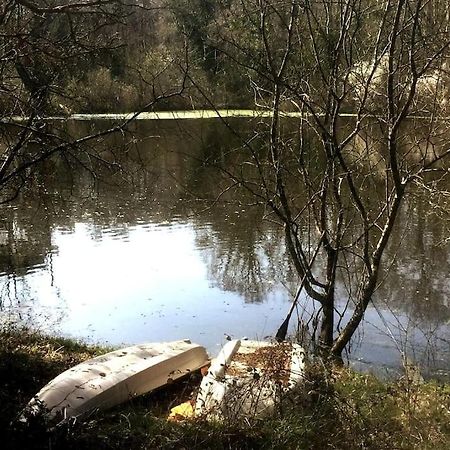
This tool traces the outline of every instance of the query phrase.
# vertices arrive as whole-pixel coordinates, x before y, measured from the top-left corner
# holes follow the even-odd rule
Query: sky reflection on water
[[[48,258],[52,260],[45,269],[38,270],[25,276],[31,303],[24,302],[20,309],[23,316],[28,316],[32,322],[45,330],[112,344],[173,340],[187,337],[206,346],[212,353],[216,353],[226,333],[239,337],[248,336],[262,339],[267,335],[271,335],[282,319],[287,307],[287,294],[279,290],[268,297],[264,303],[244,303],[237,293],[223,291],[212,285],[207,276],[207,269],[199,249],[195,246],[195,234],[191,224],[177,224],[173,226],[133,226],[125,237],[115,234],[113,230],[103,230],[100,239],[92,239],[90,225],[78,223],[72,233],[58,231],[53,232],[52,243],[57,250]]]
[[[30,325],[50,332],[113,345],[187,338],[204,345],[215,355],[228,334],[234,337],[264,338],[275,334],[289,308],[289,303],[298,282],[287,256],[281,228],[263,219],[264,210],[250,205],[255,200],[241,197],[211,207],[188,194],[197,191],[215,195],[221,188],[219,178],[198,161],[212,152],[220,152],[224,142],[231,145],[216,124],[201,122],[186,124],[182,130],[172,120],[171,125],[140,122],[138,130],[144,136],[159,136],[140,149],[139,160],[147,165],[145,170],[130,163],[125,169],[134,177],[129,183],[106,177],[105,183],[92,189],[90,176],[73,171],[71,182],[66,175],[45,180],[46,190],[25,192],[15,205],[3,209],[4,220],[0,222],[0,316],[17,318]],[[390,274],[376,292],[375,307],[369,307],[364,327],[356,337],[350,358],[363,370],[377,368],[379,372],[400,366],[400,352],[406,349],[424,368],[447,370],[450,365],[449,246],[441,244],[443,232],[420,205],[406,205],[386,258],[392,262]],[[313,313],[314,305],[302,296],[303,320]],[[338,298],[346,298],[344,282],[340,280]]]

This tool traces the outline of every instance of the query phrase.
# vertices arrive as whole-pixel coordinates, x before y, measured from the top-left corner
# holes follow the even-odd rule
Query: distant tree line
[[[75,4],[54,0],[42,1],[11,0],[4,2],[0,10],[0,87],[0,105],[17,113],[26,108],[28,94],[44,109],[53,113],[84,112],[119,112],[139,110],[150,98],[170,92],[182,83],[188,73],[190,81],[184,85],[184,95],[159,103],[159,109],[178,109],[212,107],[270,107],[271,97],[269,93],[273,76],[271,69],[283,55],[287,16],[279,13],[297,1],[263,2],[257,0],[84,0]],[[352,4],[351,30],[353,42],[352,49],[339,63],[339,82],[349,90],[344,96],[347,110],[354,110],[361,97],[367,95],[375,105],[379,99],[379,86],[387,72],[386,55],[375,51],[373,36],[387,32],[386,23],[379,29],[380,21],[372,20],[383,15],[384,2],[373,0],[345,2],[339,0],[328,2],[309,0],[304,3],[310,13],[296,18],[297,33],[306,35],[315,29],[314,46],[307,45],[305,40],[295,40],[289,55],[290,87],[297,90],[307,83],[310,87],[309,94],[315,92],[314,102],[326,101],[318,79],[336,68],[329,56],[333,46],[339,45],[341,21],[345,19],[341,5]],[[420,33],[436,30],[427,45],[438,45],[448,26],[450,12],[446,1],[436,0],[432,2],[422,2]],[[432,63],[434,72],[423,77],[421,88],[425,97],[436,96],[438,101],[447,97],[449,76],[445,53]],[[264,16],[266,35],[260,40],[262,6],[274,11]],[[284,109],[296,109],[292,96],[281,94]],[[416,58],[426,58],[428,48],[417,48]],[[315,58],[324,57],[318,73]],[[368,78],[372,83],[366,94],[364,87]],[[327,28],[320,29],[323,19],[328,20]],[[269,56],[267,44],[273,54]]]
[[[3,109],[19,114],[31,106],[29,96],[33,98],[33,106],[52,113],[87,112],[85,113],[137,111],[152,98],[167,94],[181,84],[187,71],[219,106],[251,106],[247,77],[242,72],[233,72],[232,68],[210,38],[212,24],[216,23],[220,2],[213,1],[135,0],[82,1],[72,4],[58,0],[32,2],[11,0],[3,3],[0,12],[1,49],[0,86],[0,104]],[[158,104],[159,109],[207,107],[206,100],[191,83],[187,85],[183,96]]]

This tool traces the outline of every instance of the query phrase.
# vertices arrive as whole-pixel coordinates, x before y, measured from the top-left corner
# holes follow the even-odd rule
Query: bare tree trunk
[[[334,327],[334,294],[331,290],[330,294],[322,305],[322,318],[320,334],[320,347],[323,354],[328,355],[333,345]]]

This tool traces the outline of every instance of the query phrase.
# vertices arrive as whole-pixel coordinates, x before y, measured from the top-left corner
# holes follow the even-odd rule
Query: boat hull
[[[167,343],[155,343],[138,345],[117,350],[86,361],[60,374],[46,385],[30,402],[27,408],[27,414],[43,412],[51,418],[62,420],[75,416],[80,417],[95,410],[109,408],[124,402],[136,396],[150,392],[204,366],[209,360],[205,349],[186,340]]]
[[[217,358],[213,360],[207,374],[202,381],[195,405],[195,415],[204,417],[210,420],[241,420],[242,418],[259,417],[271,414],[282,399],[292,394],[303,381],[304,377],[304,359],[305,353],[302,347],[296,344],[233,340],[227,343],[222,349]]]

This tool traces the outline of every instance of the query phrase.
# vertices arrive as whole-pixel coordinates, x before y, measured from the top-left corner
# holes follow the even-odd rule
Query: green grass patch
[[[431,382],[419,383],[406,379],[389,382],[381,381],[370,375],[356,373],[347,369],[328,371],[317,365],[309,365],[303,390],[294,398],[282,403],[275,417],[256,420],[243,419],[232,424],[211,423],[195,420],[179,423],[167,422],[166,417],[170,408],[192,396],[200,381],[198,374],[106,412],[97,412],[84,422],[71,422],[47,432],[42,423],[37,422],[24,427],[14,422],[30,398],[50,380],[64,370],[82,361],[112,349],[92,347],[71,340],[46,336],[23,329],[0,330],[0,429],[4,431],[1,448],[34,449],[154,449],[188,448],[193,449],[363,449],[447,449],[450,441],[450,385]]]

